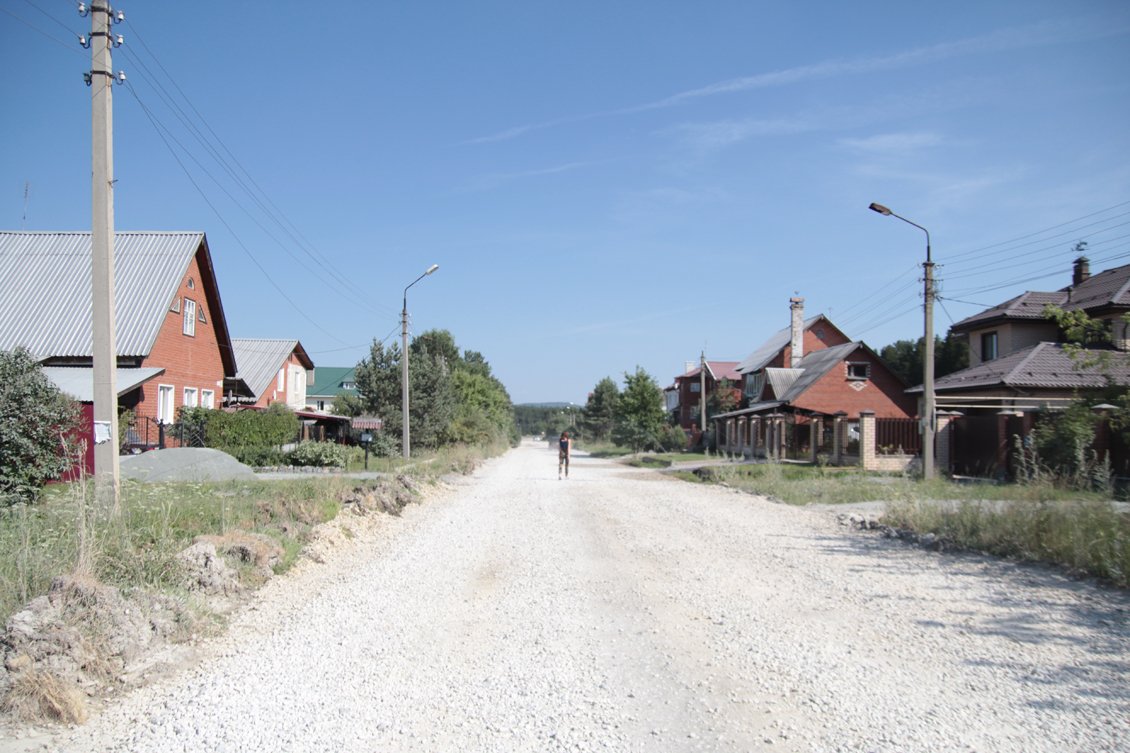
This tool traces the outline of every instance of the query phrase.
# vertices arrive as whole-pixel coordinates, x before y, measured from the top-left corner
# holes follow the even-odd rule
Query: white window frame
[[[184,300],[184,311],[183,318],[182,333],[187,336],[195,336],[195,329],[197,317],[196,314],[196,302],[186,297]]]
[[[186,408],[198,407],[199,390],[194,387],[185,387],[183,390],[182,406]]]
[[[169,424],[173,422],[175,415],[175,385],[159,384],[157,394],[157,422],[163,424]]]
[[[208,389],[202,389],[200,395],[200,406],[207,409],[215,409],[215,391]]]
[[[279,370],[277,374],[276,390],[281,391],[285,390],[285,376],[286,368],[282,366]]]

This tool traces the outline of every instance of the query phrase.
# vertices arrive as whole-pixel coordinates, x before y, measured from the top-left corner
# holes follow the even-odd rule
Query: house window
[[[316,409],[320,411],[326,410],[325,409],[325,401],[323,400],[317,400],[316,403]]]
[[[201,391],[200,407],[211,409],[215,408],[215,391],[206,389]]]
[[[183,329],[182,330],[184,335],[191,336],[195,336],[196,314],[196,302],[185,297],[184,302]]]
[[[195,283],[193,278],[189,277],[186,283],[187,287],[191,290],[195,288]]]
[[[157,414],[158,423],[167,424],[172,422],[174,415],[174,387],[171,385],[158,385]]]
[[[697,382],[692,382],[690,385],[690,390],[692,393],[696,393],[700,392],[700,384]]]
[[[279,391],[285,390],[285,369],[281,367],[277,374],[277,385],[276,389]]]
[[[847,380],[865,380],[869,378],[869,374],[870,364],[865,362],[847,362],[846,367]]]
[[[754,374],[747,374],[745,377],[745,395],[750,398],[756,399],[760,397],[764,384],[764,372],[758,372]]]
[[[356,386],[354,382],[349,381],[345,381],[341,383],[341,388],[345,390],[350,390],[355,389]]]
[[[186,387],[183,392],[183,407],[188,408],[197,407],[198,399],[198,391],[196,388]]]
[[[994,331],[982,334],[981,339],[981,357],[982,361],[988,361],[996,359],[999,355],[998,348],[998,333]]]
[[[197,307],[198,311],[197,316],[197,320],[202,323],[207,323],[207,321],[203,306]]]

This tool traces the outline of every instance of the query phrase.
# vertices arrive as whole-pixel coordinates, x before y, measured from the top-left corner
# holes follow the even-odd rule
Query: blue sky
[[[921,336],[921,231],[866,209],[873,200],[930,229],[941,284],[937,329],[1026,289],[1055,289],[1069,283],[1074,242],[1087,241],[1094,271],[1130,262],[1130,5],[1124,2],[787,3],[733,2],[221,3],[122,3],[124,45],[113,58],[129,82],[114,89],[117,230],[203,230],[208,236],[233,337],[297,337],[321,366],[351,365],[367,353],[370,341],[397,335],[402,289],[433,262],[441,269],[408,293],[413,332],[446,327],[461,347],[482,351],[516,402],[584,399],[597,380],[643,366],[664,386],[704,349],[709,359],[741,359],[788,321],[788,297],[804,295],[807,314],[826,313],[849,335],[874,347]],[[81,78],[91,61],[73,38],[90,27],[68,0],[0,0],[0,39],[8,93],[0,126],[0,228],[87,231],[90,226],[90,95]]]

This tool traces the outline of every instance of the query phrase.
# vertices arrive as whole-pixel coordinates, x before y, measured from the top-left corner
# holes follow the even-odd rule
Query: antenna
[[[24,203],[23,214],[21,222],[21,231],[26,230],[26,223],[28,203],[29,198],[30,182],[25,180]]]

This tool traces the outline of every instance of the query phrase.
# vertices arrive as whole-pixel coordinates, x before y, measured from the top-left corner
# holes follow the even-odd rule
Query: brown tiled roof
[[[1023,350],[948,375],[935,380],[935,392],[943,392],[979,388],[1004,387],[1022,389],[1042,388],[1056,389],[1096,388],[1106,386],[1108,374],[1116,383],[1130,385],[1130,354],[1113,351],[1100,351],[1111,355],[1106,368],[1098,367],[1080,368],[1079,362],[1072,357],[1062,344],[1044,342]],[[918,386],[909,391],[920,392],[922,388]]]
[[[1096,310],[1110,307],[1130,306],[1130,264],[1097,273],[1075,287],[1070,286],[1054,292],[1028,291],[1016,297],[957,322],[951,329],[957,332],[965,332],[994,321],[1019,319],[1030,320],[1044,319],[1043,310],[1048,305],[1055,305],[1068,310]]]

